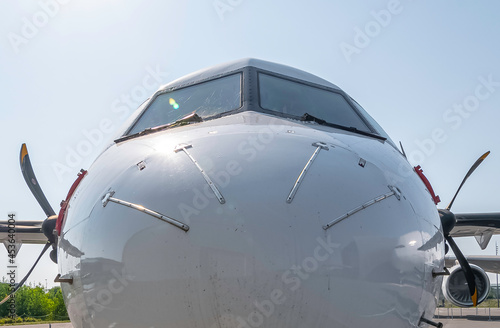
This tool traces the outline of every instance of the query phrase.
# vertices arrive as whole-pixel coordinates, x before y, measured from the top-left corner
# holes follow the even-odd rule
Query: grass
[[[486,299],[485,301],[478,305],[478,308],[497,308],[498,303],[497,299]],[[451,303],[447,301],[445,301],[445,305],[444,308],[461,308],[457,306],[456,306]]]
[[[7,326],[26,325],[35,325],[46,324],[48,325],[50,323],[68,323],[71,321],[69,320],[62,320],[64,321],[58,320],[54,320],[56,321],[46,321],[28,322],[22,322],[6,324],[2,324],[1,326]]]

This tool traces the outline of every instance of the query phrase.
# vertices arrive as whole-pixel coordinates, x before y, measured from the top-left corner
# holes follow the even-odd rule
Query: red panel
[[[435,193],[429,181],[423,173],[423,171],[420,165],[414,168],[417,174],[421,179],[425,185],[431,196],[433,200],[436,205],[441,202],[439,196],[435,195]]]
[[[61,202],[61,207],[56,223],[56,229],[58,236],[60,236],[61,230],[66,217],[69,200],[70,200],[74,192],[87,173],[87,171],[82,169],[78,174],[78,176],[74,183],[72,185],[67,195],[66,199]]]

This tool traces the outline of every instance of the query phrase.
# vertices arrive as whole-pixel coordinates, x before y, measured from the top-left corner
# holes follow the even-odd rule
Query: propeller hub
[[[56,215],[48,217],[46,220],[45,219],[42,225],[42,231],[47,238],[50,244],[55,244],[56,242],[56,238],[54,232],[55,227],[56,225],[57,217]]]
[[[448,236],[454,227],[456,223],[456,219],[454,214],[450,211],[445,209],[438,209],[439,214],[441,221],[444,236]]]

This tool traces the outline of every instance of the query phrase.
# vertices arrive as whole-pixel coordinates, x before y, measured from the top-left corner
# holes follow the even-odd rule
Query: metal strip
[[[104,208],[109,202],[113,202],[117,204],[129,207],[144,213],[152,216],[162,221],[166,222],[175,226],[187,232],[189,230],[189,226],[179,221],[146,208],[140,205],[121,200],[113,197],[114,192],[109,192],[102,198],[102,204]]]
[[[311,157],[308,161],[303,169],[300,174],[290,192],[286,200],[287,203],[291,203],[299,187],[299,186],[304,179],[305,175],[315,159],[319,153],[321,149],[328,150],[330,149],[326,146],[326,144],[320,142],[316,142],[312,144],[312,145],[316,147],[316,149]]]
[[[214,193],[220,203],[220,204],[224,204],[225,200],[221,193],[218,189],[217,187],[203,169],[194,158],[187,150],[187,148],[191,148],[193,146],[190,144],[181,144],[177,146],[176,146],[174,150],[175,152],[184,151],[186,154],[196,166],[199,170],[210,187]]]
[[[73,277],[67,278],[61,278],[61,274],[57,274],[56,279],[55,277],[54,282],[65,283],[69,283],[70,285],[73,284],[73,279],[74,281]]]
[[[335,219],[329,223],[323,226],[323,229],[326,230],[333,226],[334,225],[359,212],[367,208],[392,196],[396,196],[399,201],[400,199],[400,194],[399,189],[395,188],[397,187],[390,186],[389,187],[392,191],[383,195],[377,197],[351,210],[345,214]]]

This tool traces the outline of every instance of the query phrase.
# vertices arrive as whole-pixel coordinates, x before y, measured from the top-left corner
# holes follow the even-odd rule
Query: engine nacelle
[[[469,307],[473,306],[472,300],[470,294],[464,272],[460,265],[456,265],[450,269],[450,275],[444,277],[442,287],[444,297],[453,304],[460,307]],[[490,283],[489,278],[483,269],[476,265],[470,264],[472,270],[474,274],[478,295],[478,305],[487,298],[490,288]]]

